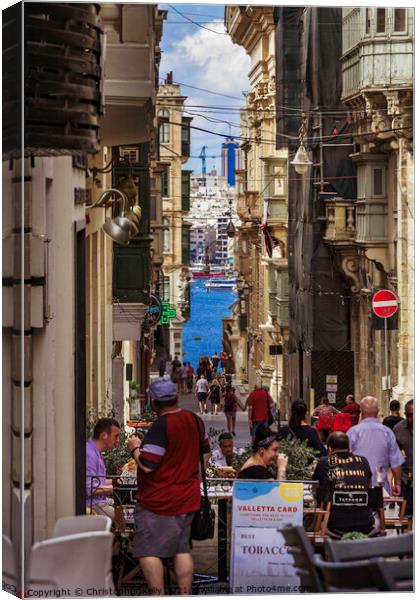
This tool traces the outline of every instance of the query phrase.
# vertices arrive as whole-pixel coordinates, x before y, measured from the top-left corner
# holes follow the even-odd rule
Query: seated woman
[[[286,439],[290,434],[302,441],[307,440],[307,445],[315,450],[319,451],[319,456],[326,456],[327,452],[319,437],[317,431],[306,423],[307,407],[304,401],[300,400],[295,400],[291,406],[291,415],[287,426],[284,426],[279,429],[279,439]]]
[[[276,467],[276,479],[281,480],[285,479],[288,457],[279,452],[279,442],[276,434],[274,434],[270,428],[260,424],[257,428],[252,447],[253,454],[244,464],[238,474],[237,479],[252,479],[273,480],[273,477],[268,468],[271,463]]]

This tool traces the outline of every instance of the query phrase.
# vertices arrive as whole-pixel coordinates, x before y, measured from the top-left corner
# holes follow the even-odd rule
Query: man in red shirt
[[[359,423],[360,409],[360,405],[354,401],[354,395],[348,394],[345,399],[346,406],[341,410],[342,413],[346,413],[350,414],[351,420],[351,426],[355,426]]]
[[[264,387],[256,385],[253,391],[248,396],[246,404],[248,408],[248,419],[251,437],[254,438],[256,429],[259,424],[263,424],[268,427],[268,421],[269,413],[274,405],[274,401],[268,392]]]
[[[137,505],[134,511],[135,527],[134,534],[133,555],[139,558],[141,567],[152,595],[164,595],[164,575],[162,558],[174,557],[174,566],[180,595],[191,595],[193,568],[190,542],[191,524],[195,513],[200,507],[200,482],[199,471],[200,449],[206,462],[210,455],[210,448],[203,421],[189,411],[183,410],[177,406],[177,387],[172,381],[160,379],[149,385],[149,394],[158,417],[147,433],[140,448],[138,438],[130,438],[127,443],[129,451],[138,464],[137,477],[138,482]]]

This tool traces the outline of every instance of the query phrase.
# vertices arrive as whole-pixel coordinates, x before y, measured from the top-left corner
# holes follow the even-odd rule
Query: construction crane
[[[203,146],[200,153],[199,158],[201,159],[202,163],[202,177],[205,178],[206,176],[206,149],[208,148],[207,146]]]

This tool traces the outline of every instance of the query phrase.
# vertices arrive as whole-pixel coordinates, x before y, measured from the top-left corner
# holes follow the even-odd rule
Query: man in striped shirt
[[[179,409],[176,385],[170,381],[160,379],[149,385],[149,393],[158,417],[144,438],[141,449],[138,438],[129,438],[128,447],[138,466],[138,482],[137,505],[134,512],[135,526],[133,552],[134,556],[138,557],[151,594],[160,595],[164,593],[164,580],[162,558],[174,557],[174,565],[180,595],[191,594],[193,570],[190,541],[191,524],[195,513],[200,507],[200,491],[199,458],[202,450],[206,463],[209,457],[210,449],[203,421],[191,412]]]

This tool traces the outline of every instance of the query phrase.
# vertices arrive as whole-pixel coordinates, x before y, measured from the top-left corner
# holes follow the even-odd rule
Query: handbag
[[[199,510],[195,513],[192,523],[191,530],[191,539],[199,541],[214,538],[215,520],[215,512],[211,507],[207,489],[203,454],[201,446],[201,432],[198,419],[196,415],[192,413],[196,422],[199,437],[200,461],[204,494],[201,498],[200,506]]]
[[[268,422],[268,426],[271,426],[274,422],[274,416],[273,416],[269,401],[268,394],[266,390],[265,389],[267,405]]]

